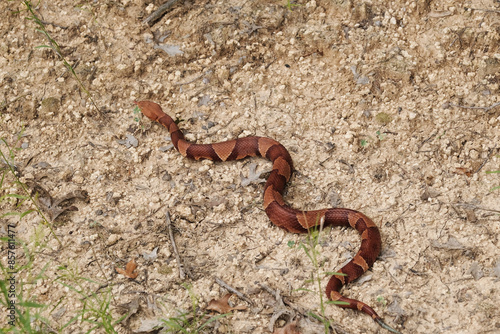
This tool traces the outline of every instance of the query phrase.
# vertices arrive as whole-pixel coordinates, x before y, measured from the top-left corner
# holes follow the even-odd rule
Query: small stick
[[[141,22],[144,24],[149,24],[157,20],[163,16],[174,4],[178,2],[178,0],[170,0],[165,3],[161,5],[160,6],[160,7],[145,19]]]
[[[168,211],[167,210],[166,216],[166,220],[167,226],[173,249],[179,269],[179,275],[182,280],[184,280],[186,276],[185,272],[184,271],[184,266],[182,262],[178,253],[172,230],[171,223],[170,215]]]
[[[484,166],[490,158],[493,152],[496,148],[496,145],[495,147],[490,149],[488,155],[481,165],[478,168],[475,172],[472,173],[475,174],[479,172]]]
[[[469,6],[469,9],[479,11],[491,12],[496,13],[500,13],[500,10],[487,9],[475,8],[470,8]]]
[[[469,208],[486,211],[491,212],[500,213],[500,210],[491,209],[478,206],[473,204],[467,203],[453,203],[453,205]]]
[[[257,281],[256,284],[265,290],[270,294],[275,297],[276,301],[279,305],[284,307],[284,299],[287,297],[282,297],[280,294],[280,290],[278,289],[275,290],[271,288],[265,284]],[[295,309],[294,309],[294,310],[298,311]]]
[[[295,314],[287,309],[283,301],[283,299],[280,295],[280,290],[278,289],[275,291],[266,285],[259,282],[254,282],[259,286],[264,289],[270,294],[274,296],[276,300],[276,303],[273,308],[274,310],[273,314],[270,320],[269,327],[269,331],[273,331],[276,321],[285,314],[289,316],[290,320],[295,317]]]
[[[314,321],[319,321],[326,320],[320,315],[312,316],[310,312],[302,307],[291,302],[289,298],[284,296],[280,296],[279,289],[275,291],[271,288],[265,284],[258,282],[254,282],[259,286],[265,290],[271,295],[275,297],[277,301],[280,306],[284,304],[290,307],[290,308],[304,317]],[[338,325],[334,323],[330,322],[328,327],[338,333],[348,334]]]
[[[41,18],[40,21],[43,25],[51,25],[55,27],[58,27],[64,30],[65,30],[69,28],[67,26],[63,26],[49,22],[48,22],[43,19],[43,15],[41,14],[39,10],[36,10],[36,11],[40,17]]]
[[[449,106],[462,108],[467,109],[481,109],[485,111],[485,112],[489,112],[492,109],[498,106],[500,106],[500,102],[498,102],[488,107],[484,107],[468,106],[457,105],[452,103],[449,103]]]
[[[53,23],[42,20],[39,21],[45,25],[51,25],[55,27],[57,27],[64,30],[68,29],[68,27],[67,26],[63,26]]]
[[[197,76],[193,79],[186,82],[177,82],[173,84],[179,86],[180,86],[189,84],[203,77],[203,76],[209,72],[210,71],[207,71]]]
[[[354,167],[346,161],[342,159],[338,159],[337,161],[345,165],[349,168],[349,173],[351,174],[355,172]]]
[[[228,291],[235,294],[236,295],[241,299],[247,302],[252,305],[255,305],[255,303],[248,297],[244,294],[240,292],[234,288],[230,286],[225,282],[221,279],[217,277],[215,277],[215,282],[224,288]]]
[[[430,134],[432,135],[420,143],[418,149],[416,153],[419,153],[423,151],[420,151],[420,150],[426,142],[427,142],[437,135],[438,132],[437,132],[433,134]],[[426,150],[425,152],[427,152]]]

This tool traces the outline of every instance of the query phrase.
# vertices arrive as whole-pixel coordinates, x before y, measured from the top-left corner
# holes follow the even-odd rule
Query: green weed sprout
[[[338,301],[327,301],[325,302],[323,294],[324,294],[321,284],[322,276],[341,275],[346,275],[342,273],[332,272],[326,272],[322,275],[320,274],[323,263],[319,262],[320,253],[317,247],[320,243],[322,232],[321,226],[318,225],[308,230],[308,234],[306,242],[300,242],[299,246],[305,253],[311,262],[314,268],[314,270],[311,275],[311,279],[305,282],[308,283],[314,283],[317,287],[317,291],[303,288],[297,289],[295,291],[304,291],[318,293],[320,300],[320,314],[318,315],[311,311],[308,314],[319,321],[324,325],[325,334],[329,334],[329,330],[332,321],[327,319],[325,312],[325,305],[328,304],[344,305],[349,303]],[[288,243],[288,247],[293,247],[295,243]]]

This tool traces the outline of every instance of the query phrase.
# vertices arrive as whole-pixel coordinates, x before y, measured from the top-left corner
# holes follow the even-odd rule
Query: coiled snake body
[[[144,115],[166,127],[170,133],[173,145],[184,157],[197,160],[206,159],[217,161],[241,160],[247,157],[260,156],[267,158],[273,163],[272,170],[264,187],[264,205],[265,211],[271,221],[276,225],[294,233],[302,233],[307,232],[309,228],[319,225],[325,226],[350,226],[358,231],[361,236],[361,246],[355,257],[337,272],[344,275],[333,275],[327,284],[326,293],[330,300],[345,302],[337,305],[340,307],[358,310],[371,316],[378,324],[395,333],[399,333],[387,325],[371,307],[360,301],[344,297],[339,293],[342,287],[358,278],[372,266],[381,250],[381,238],[379,230],[372,220],[358,211],[341,208],[336,208],[307,211],[296,210],[285,204],[282,194],[293,171],[293,163],[290,155],[286,148],[278,142],[270,138],[253,136],[210,144],[194,144],[186,141],[183,134],[171,117],[164,113],[158,104],[148,101],[135,102],[139,107]]]

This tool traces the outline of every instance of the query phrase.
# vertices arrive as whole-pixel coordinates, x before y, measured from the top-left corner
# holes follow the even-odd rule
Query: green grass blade
[[[207,326],[211,323],[217,320],[228,316],[232,314],[230,313],[224,313],[226,314],[221,314],[214,316],[210,317],[207,321],[198,328],[198,330],[202,330],[203,328]]]
[[[37,211],[33,209],[30,209],[26,211],[20,215],[20,218],[22,218],[30,213],[35,212]]]
[[[27,301],[25,302],[21,302],[17,303],[17,305],[25,307],[34,308],[42,308],[47,306],[43,304],[34,303],[36,302]]]
[[[328,301],[325,303],[329,304],[338,305],[349,305],[349,303],[348,302],[340,301]]]

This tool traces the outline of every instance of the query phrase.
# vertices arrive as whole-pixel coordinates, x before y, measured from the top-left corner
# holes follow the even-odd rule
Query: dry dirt
[[[188,161],[172,148],[166,129],[145,119],[138,120],[132,101],[147,99],[160,103],[168,114],[179,118],[189,140],[206,143],[251,135],[273,137],[289,149],[297,169],[285,198],[293,207],[305,209],[340,206],[359,210],[373,218],[382,231],[383,249],[378,261],[358,282],[348,285],[342,293],[372,305],[387,323],[404,333],[500,333],[500,222],[499,175],[485,172],[500,170],[500,2],[492,0],[450,1],[383,1],[301,0],[290,11],[283,1],[182,1],[152,26],[140,23],[161,4],[161,0],[77,1],[41,1],[36,11],[95,101],[95,107],[52,49],[36,48],[47,43],[18,1],[1,1],[0,80],[1,84],[0,135],[17,148],[14,161],[24,182],[36,183],[57,198],[77,189],[88,192],[88,201],[75,200],[76,212],[65,212],[54,219],[53,227],[62,247],[37,215],[2,219],[2,237],[7,223],[16,224],[16,233],[35,254],[32,270],[18,273],[18,286],[40,303],[49,305],[42,313],[57,331],[83,308],[84,298],[55,280],[75,286],[79,276],[99,283],[83,283],[85,293],[113,291],[112,315],[120,317],[114,305],[128,303],[134,314],[114,328],[119,332],[152,331],[150,325],[191,308],[190,293],[198,298],[200,308],[225,294],[216,277],[250,297],[254,305],[232,296],[233,304],[249,306],[211,324],[210,333],[270,333],[269,327],[284,325],[285,316],[273,324],[281,307],[265,288],[278,289],[289,303],[287,312],[297,314],[301,333],[322,333],[322,326],[302,314],[320,311],[320,294],[296,290],[317,288],[307,281],[316,270],[298,244],[307,237],[285,232],[270,223],[262,208],[262,184],[256,176],[265,177],[271,164],[261,159],[222,163]],[[325,231],[318,249],[323,271],[334,271],[352,257],[359,247],[359,236],[351,229],[335,228]],[[364,314],[326,305],[326,316],[335,321],[337,333],[387,333]],[[165,221],[165,213],[170,212],[179,254],[192,275],[182,280]],[[136,280],[128,279],[114,270],[133,259],[138,263]],[[84,333],[93,324],[77,321],[61,332]],[[17,249],[19,264],[28,261],[21,248]],[[42,280],[32,279],[47,264]],[[12,183],[5,185],[3,194],[16,189]],[[5,242],[2,248],[2,264],[7,256]],[[15,209],[3,201],[2,211]],[[2,328],[7,324],[2,310]]]

